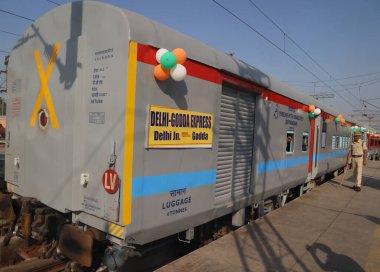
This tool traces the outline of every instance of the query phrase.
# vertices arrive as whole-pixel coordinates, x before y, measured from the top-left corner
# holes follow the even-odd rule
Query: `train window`
[[[309,133],[304,132],[302,138],[302,151],[308,151],[309,145]]]
[[[321,139],[321,147],[324,148],[326,147],[326,132],[322,132]]]
[[[349,137],[345,137],[345,149],[349,148],[350,142],[350,138]]]
[[[336,147],[336,136],[332,136],[332,149],[335,149]]]
[[[339,144],[338,148],[340,149],[344,148],[343,141],[344,141],[344,137],[339,137]]]
[[[287,154],[294,153],[294,131],[287,131],[286,148],[286,152]]]
[[[340,137],[341,136],[335,136],[336,138],[335,145],[335,149],[339,149]]]
[[[326,138],[327,126],[326,122],[323,122],[322,128],[321,143],[321,148],[325,148],[326,146]]]
[[[332,149],[340,149],[344,148],[344,137],[340,136],[332,136]]]

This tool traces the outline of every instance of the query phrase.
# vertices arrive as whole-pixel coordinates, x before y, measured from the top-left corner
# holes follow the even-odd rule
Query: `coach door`
[[[312,128],[312,132],[310,133],[314,134],[313,144],[313,148],[311,149],[312,153],[311,157],[312,159],[310,163],[311,163],[312,168],[311,174],[311,178],[313,178],[317,175],[318,171],[318,166],[319,153],[322,146],[323,149],[326,145],[326,123],[323,122],[321,128],[321,118],[322,117],[318,116],[311,123]],[[310,169],[309,167],[309,171],[310,173]]]
[[[215,195],[216,201],[226,199],[234,198],[239,195],[244,194],[249,192],[252,168],[252,160],[253,138],[256,97],[254,93],[247,92],[237,88],[224,85],[222,89],[220,110],[219,131],[218,151],[217,156],[217,175]]]

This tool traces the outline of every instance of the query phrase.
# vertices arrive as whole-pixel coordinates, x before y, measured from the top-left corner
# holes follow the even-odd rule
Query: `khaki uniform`
[[[365,143],[360,139],[359,138],[358,142],[352,142],[351,145],[351,158],[354,172],[355,180],[355,185],[359,187],[361,186],[362,180],[363,159],[364,154],[364,150],[367,150],[367,147]]]

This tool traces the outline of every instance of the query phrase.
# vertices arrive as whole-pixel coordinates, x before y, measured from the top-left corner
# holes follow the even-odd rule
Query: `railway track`
[[[65,267],[67,263],[67,261],[58,260],[50,259],[44,259],[32,258],[34,259],[27,260],[22,262],[15,265],[9,266],[2,268],[0,268],[0,272],[58,272],[65,271]]]

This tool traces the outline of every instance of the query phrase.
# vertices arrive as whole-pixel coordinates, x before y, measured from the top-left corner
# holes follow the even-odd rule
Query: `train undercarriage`
[[[0,268],[24,262],[26,260],[38,259],[43,260],[50,266],[62,267],[64,263],[64,270],[47,270],[51,271],[70,271],[74,272],[85,271],[125,271],[123,267],[128,267],[128,260],[144,255],[161,247],[173,240],[181,243],[185,242],[187,247],[192,250],[220,238],[238,227],[234,222],[234,214],[229,214],[192,229],[190,239],[188,230],[169,237],[142,246],[134,245],[123,247],[113,244],[106,238],[106,234],[93,228],[71,222],[71,213],[63,214],[47,207],[35,199],[16,196],[6,190],[4,186],[0,194]],[[244,208],[244,224],[250,224],[256,219],[282,206],[310,190],[312,182],[286,190],[278,195]],[[316,180],[316,185],[320,184],[322,180]],[[46,260],[54,260],[54,263],[50,263]]]

